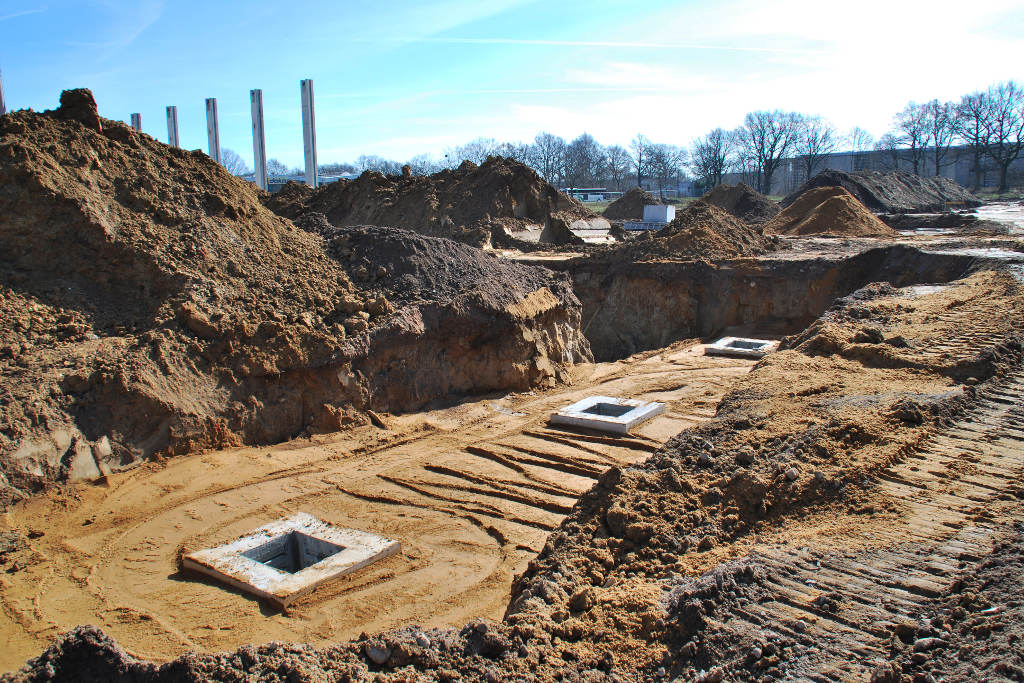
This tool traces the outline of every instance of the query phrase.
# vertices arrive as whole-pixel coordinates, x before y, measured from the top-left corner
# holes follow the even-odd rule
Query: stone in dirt
[[[640,220],[643,215],[643,207],[649,205],[661,205],[665,203],[651,193],[639,187],[635,187],[629,190],[608,206],[602,214],[605,218],[615,220]]]
[[[742,182],[734,186],[722,184],[717,186],[700,198],[708,203],[719,207],[740,219],[754,225],[761,225],[775,217],[780,211],[779,204]]]
[[[812,235],[823,235],[839,237],[895,237],[895,231],[869,211],[852,195],[842,187],[825,186],[813,188],[807,191],[766,224],[764,229],[766,233],[803,236]]]
[[[855,197],[869,210],[876,213],[921,213],[946,211],[951,203],[967,208],[981,206],[981,200],[951,179],[940,177],[925,177],[903,171],[882,172],[878,171],[859,171],[851,173],[834,170],[826,170],[816,175],[780,202],[781,208],[787,208],[808,190],[819,187],[843,187]]]
[[[4,378],[0,415],[0,500],[5,505],[52,482],[72,478],[94,479],[153,457],[249,443],[270,443],[363,420],[363,410],[404,411],[452,393],[521,390],[561,378],[570,364],[592,357],[579,329],[580,307],[565,277],[524,265],[514,271],[478,266],[457,291],[418,290],[417,299],[396,309],[376,283],[381,273],[402,269],[401,255],[380,263],[366,259],[354,264],[341,253],[327,251],[324,239],[274,214],[260,202],[266,196],[201,153],[169,147],[116,121],[93,119],[96,106],[88,90],[66,91],[57,110],[41,113],[20,110],[0,118],[0,341],[0,373]],[[421,281],[438,283],[444,258],[429,259],[417,269]],[[448,253],[455,244],[441,240],[420,246],[428,255]],[[380,363],[401,365],[402,372],[381,372]],[[494,258],[467,247],[478,260]]]

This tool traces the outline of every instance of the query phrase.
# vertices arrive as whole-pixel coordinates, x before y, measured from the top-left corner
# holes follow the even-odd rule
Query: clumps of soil
[[[1020,646],[1024,621],[1024,607],[1020,599],[1024,586],[1024,524],[1018,521],[1003,529],[990,553],[956,580],[947,594],[933,600],[917,618],[895,625],[891,646],[890,661],[877,667],[872,674],[871,683],[898,683],[908,677],[918,680],[937,679],[971,681],[996,676],[1000,680],[1024,681],[1024,658]]]
[[[265,205],[272,211],[278,215],[293,220],[308,210],[306,206],[316,191],[309,185],[295,181],[289,180],[279,191],[273,194],[260,195]],[[343,179],[335,182],[342,183],[348,182]]]
[[[579,202],[561,193],[524,164],[500,157],[491,157],[481,165],[466,161],[456,169],[449,169],[427,176],[398,175],[390,176],[367,171],[353,181],[327,184],[311,192],[297,188],[287,188],[286,198],[268,200],[268,206],[292,219],[305,211],[322,212],[334,226],[373,225],[403,228],[430,236],[445,237],[476,246],[489,245],[494,232],[503,236],[525,225],[543,226],[553,216],[570,225],[580,219],[592,219],[597,217]]]
[[[416,310],[396,310],[372,281],[349,279],[350,262],[325,249],[326,220],[313,214],[300,219],[307,231],[266,209],[255,186],[235,177],[204,154],[169,147],[118,122],[97,119],[91,93],[84,90],[62,94],[63,107],[49,112],[19,111],[0,118],[0,318],[0,506],[59,480],[94,480],[149,458],[246,443],[272,443],[312,431],[336,430],[356,418],[351,410],[405,411],[456,392],[520,390],[561,377],[572,362],[590,358],[589,346],[579,333],[579,305],[565,279],[527,266],[510,276],[502,270],[478,268],[474,295],[432,301]],[[408,249],[382,265],[366,261],[367,273],[396,268]],[[442,258],[417,266],[420,273],[452,267]],[[405,372],[384,373],[379,364],[401,364]],[[450,344],[444,363],[426,361]],[[449,253],[441,240],[420,248]]]
[[[649,205],[661,205],[665,203],[657,197],[638,186],[629,190],[607,207],[602,214],[605,218],[615,220],[640,220],[643,215],[643,207]]]
[[[703,196],[702,200],[725,210],[734,216],[753,225],[761,225],[769,221],[780,212],[779,204],[742,182],[734,186],[722,184],[714,188]]]
[[[940,212],[948,210],[950,203],[956,203],[967,208],[981,206],[981,200],[953,180],[943,177],[925,177],[903,171],[882,172],[878,171],[859,171],[850,173],[836,170],[826,170],[816,175],[780,202],[781,208],[787,208],[808,190],[820,187],[843,187],[855,197],[869,210],[875,213],[919,213]]]
[[[839,237],[895,237],[895,231],[869,211],[852,195],[842,187],[824,186],[808,190],[765,225],[765,232],[796,236],[819,235]]]

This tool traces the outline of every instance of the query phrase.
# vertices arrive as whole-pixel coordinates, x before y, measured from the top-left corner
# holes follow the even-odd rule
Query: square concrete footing
[[[780,345],[778,341],[756,339],[736,337],[725,337],[705,346],[705,355],[713,355],[730,356],[759,359],[776,349]]]
[[[214,548],[197,551],[184,556],[182,563],[183,568],[210,576],[233,587],[261,598],[282,609],[316,588],[400,551],[400,543],[367,532],[335,527],[304,512],[291,517],[268,524],[237,540]]]
[[[663,403],[641,401],[634,399],[623,399],[604,396],[592,396],[572,404],[551,415],[550,422],[554,424],[561,424],[587,428],[610,433],[626,434],[635,426],[665,412],[665,407]]]

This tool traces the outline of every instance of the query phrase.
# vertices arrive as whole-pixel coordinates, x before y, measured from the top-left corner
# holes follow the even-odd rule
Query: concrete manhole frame
[[[396,553],[402,549],[399,542],[358,530],[335,527],[309,514],[300,512],[291,517],[267,524],[236,540],[223,545],[190,553],[182,558],[182,569],[204,574],[244,592],[254,595],[282,609],[317,588]],[[299,561],[297,571],[276,568],[267,562],[291,548],[305,556]]]
[[[591,396],[576,402],[552,414],[550,418],[551,423],[587,428],[617,434],[626,434],[635,426],[665,412],[665,404],[656,402],[647,402],[635,399],[625,399],[603,396]]]
[[[729,336],[719,339],[713,343],[705,346],[705,355],[715,355],[730,356],[759,359],[776,350],[779,345],[778,341]]]

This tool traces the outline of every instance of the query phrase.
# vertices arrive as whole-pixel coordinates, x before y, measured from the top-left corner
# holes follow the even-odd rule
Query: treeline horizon
[[[641,185],[645,179],[661,192],[686,178],[707,189],[721,183],[724,176],[733,172],[751,179],[757,190],[769,194],[773,179],[783,160],[798,160],[808,179],[823,168],[828,156],[842,152],[885,152],[896,170],[903,166],[917,174],[930,165],[936,176],[956,159],[950,152],[955,147],[966,147],[973,160],[973,189],[978,190],[983,169],[998,171],[998,193],[1007,192],[1009,166],[1024,153],[1024,90],[1011,79],[963,96],[958,101],[917,103],[912,101],[894,115],[892,128],[877,139],[857,126],[842,134],[826,118],[781,110],[758,110],[745,115],[742,125],[732,130],[717,128],[691,141],[688,146],[655,142],[638,133],[627,147],[617,145],[603,146],[586,131],[571,141],[547,132],[539,132],[532,142],[500,142],[493,138],[479,138],[445,151],[441,158],[422,153],[402,162],[375,155],[361,155],[352,163],[322,163],[317,170],[322,175],[374,171],[396,176],[407,165],[413,175],[427,175],[471,161],[479,165],[491,156],[501,156],[527,164],[546,180],[560,187],[603,187],[619,191]],[[228,170],[240,176],[251,172],[238,154],[229,149],[222,150],[222,161]],[[268,161],[268,176],[300,175],[302,171],[272,159]]]

